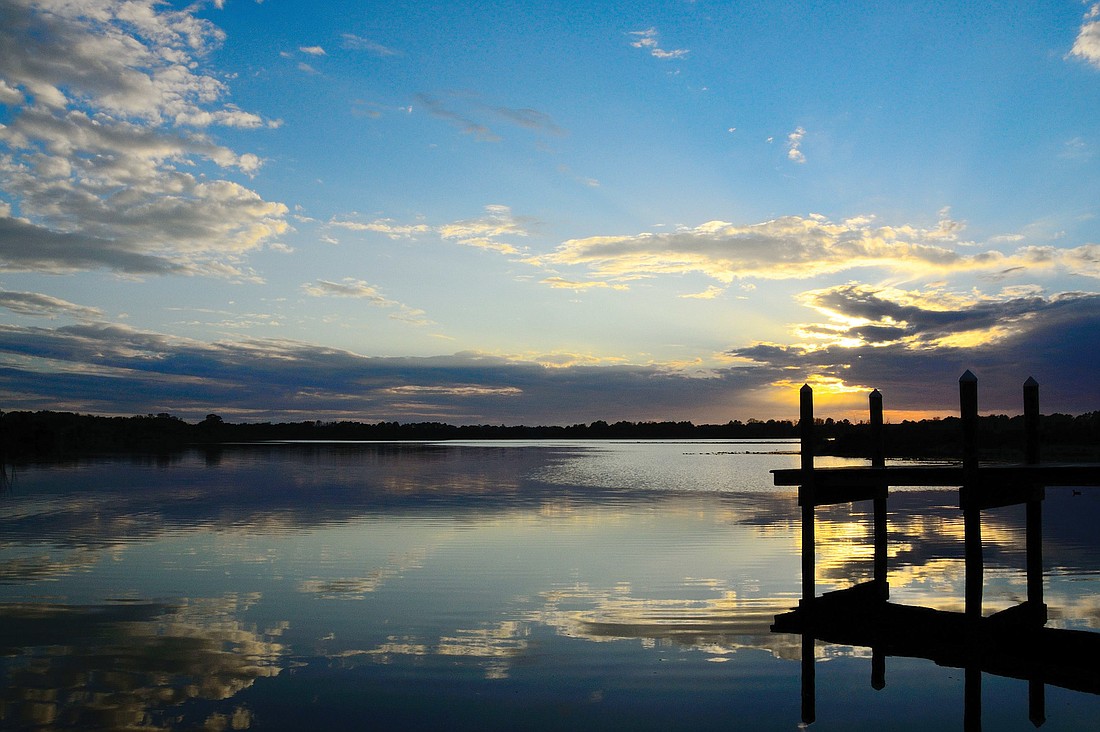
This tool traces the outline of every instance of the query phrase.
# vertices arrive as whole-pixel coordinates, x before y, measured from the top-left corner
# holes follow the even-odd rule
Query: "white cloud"
[[[647,50],[651,56],[661,59],[668,59],[683,58],[689,53],[689,49],[681,49],[665,50],[660,47],[658,38],[659,34],[656,28],[651,27],[644,30],[631,32],[628,34],[637,38],[630,44],[633,47]]]
[[[143,120],[155,124],[170,122],[183,112],[218,101],[228,91],[223,81],[202,71],[196,61],[224,41],[224,33],[208,21],[193,16],[190,9],[172,11],[150,0],[121,3],[110,0],[89,0],[79,3],[57,3],[41,0],[7,4],[0,14],[0,47],[15,50],[0,57],[0,74],[11,88],[21,89],[39,105],[56,108],[87,103],[112,116]]]
[[[306,54],[316,56],[325,56],[327,55],[323,47],[319,46],[303,46],[299,47],[299,51]]]
[[[788,135],[787,139],[788,159],[799,164],[807,162],[805,156],[800,149],[803,137],[805,136],[806,132],[802,127],[798,127]]]
[[[9,85],[2,79],[0,79],[0,104],[13,106],[22,104],[25,100],[25,95],[17,89]]]
[[[223,171],[254,175],[264,162],[253,153],[239,153],[215,142],[205,130],[217,125],[244,128],[275,127],[280,124],[221,101],[229,91],[223,81],[205,67],[205,55],[225,38],[210,22],[150,0],[122,3],[100,0],[72,4],[41,1],[5,4],[0,14],[0,94],[11,108],[11,120],[0,132],[0,190],[13,202],[2,214],[18,210],[21,220],[8,220],[0,228],[0,267],[58,272],[91,267],[108,267],[137,273],[178,272],[253,279],[239,264],[239,256],[286,232],[286,206],[265,200],[241,184],[215,177]],[[206,176],[186,170],[201,165],[216,175]]]
[[[514,217],[509,207],[502,205],[489,205],[485,207],[486,215],[480,218],[458,221],[438,227],[437,231],[442,238],[456,241],[463,245],[492,250],[507,254],[519,254],[519,249],[501,238],[527,237],[529,232],[525,229],[530,220]]]
[[[1070,55],[1078,57],[1095,67],[1100,68],[1100,3],[1094,3],[1089,9],[1084,17],[1084,20],[1070,52]]]

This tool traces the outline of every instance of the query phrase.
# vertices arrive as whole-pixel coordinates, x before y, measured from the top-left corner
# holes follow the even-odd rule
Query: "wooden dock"
[[[1047,610],[1043,600],[1042,539],[1042,505],[1046,486],[1100,486],[1100,464],[1047,464],[1040,461],[1038,384],[1030,377],[1024,384],[1025,437],[1022,464],[978,464],[977,378],[968,370],[959,380],[963,455],[961,465],[885,466],[882,436],[882,395],[875,389],[869,397],[873,449],[869,467],[819,468],[814,467],[814,426],[812,389],[806,384],[800,391],[801,467],[773,471],[775,486],[797,486],[802,516],[802,598],[798,607],[776,617],[772,630],[803,635],[803,722],[815,721],[814,640],[872,648],[872,687],[884,688],[886,655],[925,658],[942,665],[966,669],[964,729],[980,730],[982,672],[1029,681],[1030,719],[1038,727],[1045,719],[1045,684],[1049,684],[1100,695],[1100,634],[1046,628]],[[964,520],[965,610],[961,613],[889,603],[887,552],[887,502],[891,486],[957,487]],[[817,596],[815,586],[815,507],[862,500],[874,501],[874,580],[854,587]],[[1026,506],[1027,600],[986,618],[982,613],[983,575],[981,511],[1020,503]]]

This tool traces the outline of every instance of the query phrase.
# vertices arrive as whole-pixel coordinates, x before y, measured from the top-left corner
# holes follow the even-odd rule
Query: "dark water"
[[[278,445],[190,453],[170,460],[116,459],[18,468],[0,497],[0,728],[9,729],[708,729],[789,730],[804,726],[802,637],[770,631],[774,616],[797,604],[800,590],[800,522],[794,492],[771,488],[769,470],[797,465],[796,444],[715,442]],[[964,671],[917,659],[887,658],[885,689],[872,689],[870,649],[818,642],[814,651],[815,730],[964,728]],[[955,491],[898,491],[890,499],[890,589],[892,601],[960,611],[963,603],[962,519]],[[1043,529],[1049,628],[1097,629],[1100,624],[1100,494],[1048,488]],[[817,591],[846,587],[872,577],[870,506],[818,509]],[[985,614],[1014,605],[1025,597],[1023,508],[1007,508],[985,517]],[[987,730],[1030,729],[1027,681],[982,675],[979,723]],[[1044,730],[1096,729],[1100,696],[1047,685]]]

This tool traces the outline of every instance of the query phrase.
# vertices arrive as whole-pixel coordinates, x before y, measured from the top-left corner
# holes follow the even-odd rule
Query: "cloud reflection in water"
[[[282,628],[259,631],[244,624],[236,617],[258,597],[229,596],[218,599],[188,601],[175,606],[147,603],[119,603],[92,606],[13,604],[0,606],[0,653],[5,659],[5,683],[0,695],[0,721],[5,726],[29,726],[164,729],[177,728],[189,718],[186,703],[197,700],[229,700],[259,679],[277,675],[284,666],[285,647],[277,640]],[[235,729],[247,728],[251,712],[245,708],[236,708],[230,721]]]
[[[800,536],[795,492],[766,490],[767,467],[789,467],[792,455],[737,453],[741,446],[607,445],[282,445],[186,454],[167,461],[104,461],[24,469],[18,489],[0,497],[0,626],[4,721],[108,719],[113,726],[264,726],[284,693],[312,699],[344,684],[380,689],[407,679],[459,695],[558,677],[582,687],[591,672],[603,680],[585,691],[607,701],[618,674],[654,673],[653,660],[676,660],[689,686],[719,667],[734,680],[801,657],[798,638],[769,632],[772,618],[798,602]],[[906,602],[954,609],[963,599],[962,517],[949,492],[912,491],[893,494],[890,503],[890,594]],[[1093,589],[1100,555],[1091,538],[1090,502],[1051,490],[1048,499],[1046,540],[1052,625],[1100,628],[1100,603]],[[818,519],[818,578],[821,589],[850,586],[872,574],[870,507],[821,508]],[[985,522],[988,607],[1009,604],[1023,589],[1022,516],[997,510]],[[864,650],[831,645],[821,656],[837,659],[864,655]],[[750,483],[741,484],[736,461],[752,462]]]

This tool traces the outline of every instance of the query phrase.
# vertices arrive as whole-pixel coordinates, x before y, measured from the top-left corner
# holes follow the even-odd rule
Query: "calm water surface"
[[[773,617],[797,604],[801,585],[799,508],[793,491],[772,488],[769,470],[797,466],[797,444],[777,442],[645,442],[280,444],[188,453],[168,459],[122,458],[9,468],[0,498],[0,728],[9,729],[705,729],[792,730],[803,726],[801,636],[770,632]],[[964,728],[964,671],[916,659],[888,658],[885,689],[871,689],[869,649],[818,643],[814,653],[816,715],[811,730]],[[895,491],[890,497],[890,585],[892,601],[960,611],[963,603],[962,520],[955,491]],[[1044,506],[1046,593],[1051,627],[1100,630],[1100,494],[1051,488]],[[817,591],[843,588],[872,577],[870,505],[818,509]],[[984,517],[986,615],[1025,597],[1023,508],[1007,508]],[[981,724],[988,730],[1028,729],[1028,683],[985,674],[981,688]],[[1096,729],[1100,696],[1047,686],[1045,730]]]

